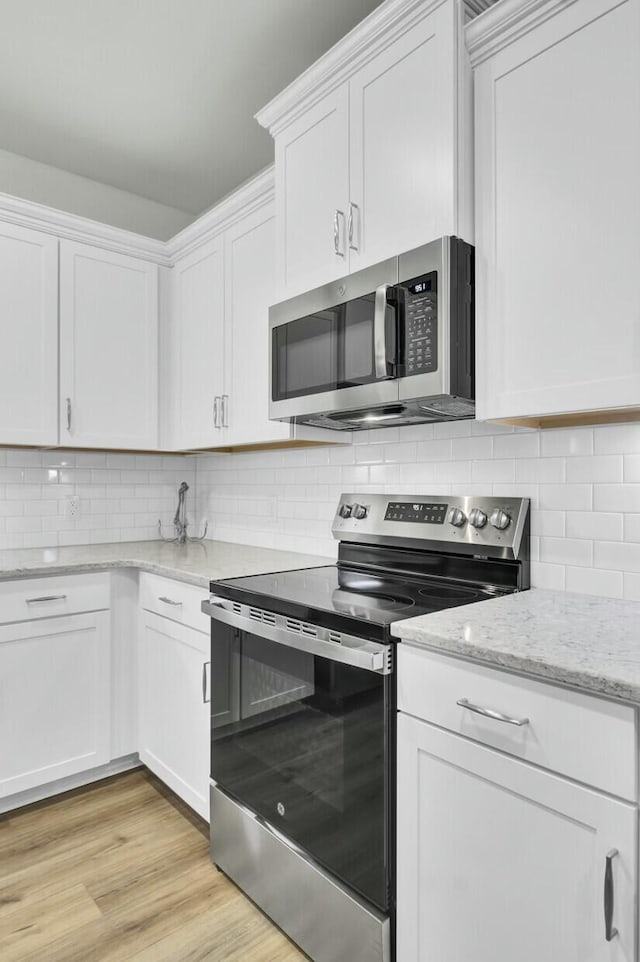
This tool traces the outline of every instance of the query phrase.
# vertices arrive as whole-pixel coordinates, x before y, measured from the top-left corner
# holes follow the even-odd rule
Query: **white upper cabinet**
[[[278,297],[287,297],[444,235],[456,234],[472,241],[471,190],[471,71],[461,43],[464,6],[455,1],[394,2],[384,3],[260,113],[257,118],[275,137]]]
[[[274,204],[270,203],[242,218],[225,233],[225,318],[226,376],[223,411],[226,427],[224,431],[225,443],[233,445],[271,442],[291,437],[289,424],[268,420],[269,380],[269,328],[268,307],[274,300],[275,276],[275,235]]]
[[[170,292],[167,321],[163,326],[161,361],[165,389],[171,398],[162,411],[169,424],[163,432],[166,446],[177,450],[230,448],[286,442],[294,438],[294,429],[287,423],[269,421],[269,307],[276,299],[274,173],[270,167],[178,235],[170,251],[176,265],[170,270]],[[324,438],[327,433],[305,428],[296,437]]]
[[[334,91],[298,118],[277,138],[275,145],[279,268],[278,272],[279,286],[287,293],[314,287],[344,275],[348,259],[346,248],[347,210],[349,191],[348,167],[349,159],[348,89],[344,86]]]
[[[356,270],[446,234],[458,233],[457,154],[457,6],[447,1],[431,11],[363,67],[349,81],[350,109],[350,170],[348,227],[349,269]],[[470,233],[466,224],[463,233]]]
[[[60,244],[60,443],[67,446],[127,449],[155,449],[158,441],[158,408],[157,385],[158,353],[158,270],[156,265],[135,257],[63,240]]]
[[[58,440],[58,337],[57,314],[58,270],[58,239],[51,235],[5,223],[0,225],[0,320],[3,347],[0,353],[0,444],[56,445]]]
[[[477,416],[482,419],[533,419],[559,415],[637,408],[640,404],[640,299],[637,286],[640,246],[640,0],[582,0],[578,3],[550,2],[543,5],[523,5],[521,18],[501,2],[467,27],[467,39],[475,69],[476,123]]]
[[[171,320],[169,362],[177,368],[174,372],[177,391],[174,401],[176,424],[175,446],[179,448],[199,448],[219,445],[221,417],[216,407],[224,391],[224,237],[220,234],[176,262],[172,272]]]

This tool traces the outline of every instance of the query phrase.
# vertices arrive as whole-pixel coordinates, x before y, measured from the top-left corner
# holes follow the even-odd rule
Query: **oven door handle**
[[[347,635],[341,635],[341,642],[326,640],[300,631],[288,630],[284,625],[266,623],[262,620],[248,617],[228,608],[234,608],[234,603],[226,599],[214,597],[201,603],[203,613],[218,621],[297,650],[335,662],[348,665],[384,675],[392,673],[392,646],[379,643]],[[286,625],[287,619],[282,618]]]

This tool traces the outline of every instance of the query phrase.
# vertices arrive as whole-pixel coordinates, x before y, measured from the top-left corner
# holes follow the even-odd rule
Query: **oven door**
[[[393,259],[270,308],[270,353],[271,373],[270,418],[284,420],[394,402],[398,400],[398,386],[394,380],[397,360],[398,307],[395,298],[398,261]]]
[[[342,645],[315,641],[315,651],[306,649],[311,639],[298,636],[296,646],[273,639],[279,629],[264,627],[273,637],[265,637],[257,625],[246,631],[237,623],[249,621],[227,610],[212,617],[212,779],[217,786],[262,818],[282,836],[334,876],[382,911],[389,912],[392,881],[391,800],[391,764],[395,717],[392,675],[387,673],[389,647],[365,642],[366,659],[379,647],[385,661],[373,659],[374,670],[343,662]],[[336,660],[317,653],[322,643],[335,650]]]

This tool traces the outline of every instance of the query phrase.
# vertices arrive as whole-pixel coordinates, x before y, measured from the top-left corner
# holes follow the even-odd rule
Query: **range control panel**
[[[442,525],[445,521],[448,505],[440,503],[397,501],[388,501],[384,520],[397,521],[405,523],[437,524]]]
[[[406,291],[405,312],[405,375],[432,373],[438,368],[437,316],[437,293],[436,289],[437,273],[431,273],[411,280],[401,285]]]
[[[529,499],[502,497],[464,497],[451,495],[439,497],[417,496],[413,497],[381,494],[343,494],[340,499],[332,527],[333,536],[341,541],[377,544],[401,545],[428,548],[427,542],[433,542],[433,549],[481,555],[486,551],[488,555],[514,558],[518,557],[529,516]]]

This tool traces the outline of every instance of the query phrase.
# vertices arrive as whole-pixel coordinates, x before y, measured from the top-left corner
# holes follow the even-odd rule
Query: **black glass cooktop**
[[[496,597],[504,591],[490,586],[458,583],[442,579],[414,578],[396,574],[374,573],[355,568],[332,565],[327,567],[303,569],[246,577],[211,583],[212,592],[239,602],[298,619],[358,635],[388,640],[392,622]]]

